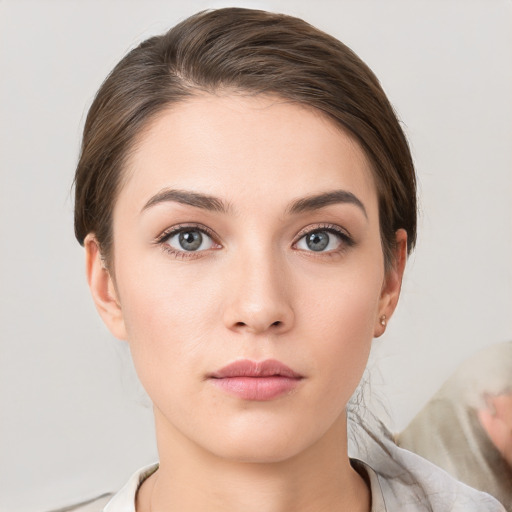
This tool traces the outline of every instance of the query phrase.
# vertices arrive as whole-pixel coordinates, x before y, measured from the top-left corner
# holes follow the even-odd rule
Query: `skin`
[[[231,511],[275,511],[370,510],[369,490],[361,477],[351,468],[347,454],[346,405],[364,371],[373,337],[382,335],[381,315],[390,318],[397,304],[406,256],[406,233],[398,230],[396,257],[389,271],[385,273],[379,226],[377,195],[369,163],[357,142],[317,111],[273,97],[228,94],[196,96],[161,113],[141,136],[127,166],[125,182],[116,202],[113,215],[114,253],[110,271],[104,267],[93,233],[86,240],[87,274],[95,304],[113,335],[128,341],[139,377],[153,402],[161,468],[142,485],[137,497],[137,510]],[[213,385],[206,375],[238,359],[264,360],[271,358],[281,361],[303,377],[294,391],[268,401],[252,401],[233,396]],[[170,200],[144,206],[164,190],[190,191],[216,197],[226,205],[227,212],[213,211]],[[192,225],[208,228],[213,234],[201,250],[184,255],[176,236],[162,240],[161,235],[174,226]],[[338,202],[290,214],[290,204],[299,199],[336,190],[348,191],[362,203]],[[330,246],[324,251],[312,251],[304,241],[305,232],[324,231],[326,227],[340,229],[342,237],[329,232]]]
[[[511,468],[512,468],[512,393],[504,393],[499,395],[487,397],[487,402],[488,408],[479,410],[478,415],[481,423],[489,438]]]

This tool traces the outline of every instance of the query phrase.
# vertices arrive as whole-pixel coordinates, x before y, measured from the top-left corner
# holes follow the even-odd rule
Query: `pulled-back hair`
[[[240,8],[227,8],[201,12],[188,18],[163,35],[150,38],[128,53],[117,65],[102,84],[89,111],[84,128],[82,147],[75,178],[75,235],[82,245],[87,233],[94,233],[107,262],[112,248],[112,211],[122,183],[124,166],[138,135],[158,113],[173,104],[199,93],[216,93],[223,90],[253,94],[270,94],[317,109],[353,135],[360,144],[370,161],[378,195],[381,238],[386,265],[392,261],[396,230],[404,228],[408,235],[408,251],[414,247],[416,236],[416,188],[414,168],[408,144],[393,109],[373,72],[346,45],[299,19],[290,16]]]

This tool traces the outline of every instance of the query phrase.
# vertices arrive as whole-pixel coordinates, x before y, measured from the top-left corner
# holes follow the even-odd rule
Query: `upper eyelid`
[[[319,225],[308,226],[300,230],[295,239],[294,243],[295,243],[306,235],[310,233],[323,230],[333,232],[340,235],[340,236],[344,236],[351,239],[352,235],[346,229],[334,224],[324,223]]]
[[[183,223],[185,224],[180,224],[167,228],[158,235],[155,239],[156,243],[162,242],[171,236],[187,230],[191,230],[195,229],[204,233],[211,238],[217,243],[219,238],[214,231],[207,227],[201,224],[197,224],[193,223],[189,224]]]

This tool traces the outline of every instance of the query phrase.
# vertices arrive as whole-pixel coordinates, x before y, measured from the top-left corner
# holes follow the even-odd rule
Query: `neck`
[[[137,512],[167,512],[176,511],[197,512],[207,510],[211,512],[229,512],[243,510],[247,512],[313,512],[346,510],[366,512],[370,510],[370,492],[363,480],[351,466],[347,453],[347,432],[345,415],[339,418],[332,427],[318,442],[286,460],[270,462],[243,462],[220,457],[198,446],[172,428],[155,412],[160,463],[160,467],[142,486],[137,497]]]

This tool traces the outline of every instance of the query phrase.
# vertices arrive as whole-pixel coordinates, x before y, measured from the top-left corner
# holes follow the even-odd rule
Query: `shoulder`
[[[372,509],[372,512],[403,510],[411,512],[506,512],[496,499],[485,493],[476,490],[456,480],[443,470],[419,456],[397,446],[383,425],[375,433],[360,426],[357,430],[357,445],[350,455],[362,464],[369,476],[372,494],[382,501],[381,508]]]
[[[158,464],[154,464],[142,468],[133,474],[125,485],[115,494],[104,494],[93,499],[48,512],[135,512],[135,500],[137,491],[142,482],[158,469]]]
[[[93,499],[78,503],[51,511],[49,512],[102,512],[104,508],[110,500],[114,494],[104,494]]]
[[[377,465],[375,472],[387,506],[393,510],[400,506],[407,506],[407,510],[441,512],[504,512],[504,508],[494,498],[487,494],[476,490],[456,480],[443,470],[418,456],[405,450],[398,448],[392,452],[393,458],[385,464]]]
[[[152,474],[159,468],[158,463],[141,468],[133,474],[125,485],[110,500],[104,510],[104,512],[135,512],[135,500],[137,492],[141,484]]]

